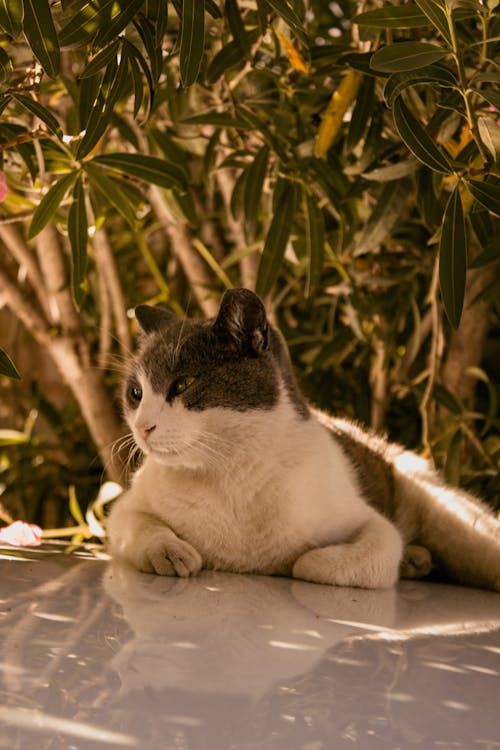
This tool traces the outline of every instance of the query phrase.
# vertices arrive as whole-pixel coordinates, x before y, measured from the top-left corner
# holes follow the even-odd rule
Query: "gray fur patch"
[[[277,404],[282,383],[297,414],[304,419],[309,418],[310,412],[297,384],[288,357],[286,346],[280,334],[269,326],[262,303],[257,296],[247,290],[231,290],[224,295],[219,314],[215,321],[181,320],[172,314],[164,315],[158,309],[141,307],[139,320],[144,333],[140,350],[125,389],[124,402],[129,409],[137,408],[139,401],[133,397],[132,389],[138,386],[137,368],[144,372],[154,392],[162,394],[168,402],[179,397],[187,409],[200,410],[217,407],[241,411],[258,409],[271,411]],[[189,378],[189,386],[181,393],[177,393],[176,383]]]

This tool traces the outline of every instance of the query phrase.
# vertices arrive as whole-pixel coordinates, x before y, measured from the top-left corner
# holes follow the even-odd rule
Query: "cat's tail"
[[[500,521],[483,503],[465,492],[443,483],[441,479],[413,454],[403,453],[394,462],[395,487],[398,498],[398,517],[396,521],[408,544],[420,545],[428,549],[432,557],[433,571],[438,579],[500,591]],[[416,460],[415,466],[407,466]]]

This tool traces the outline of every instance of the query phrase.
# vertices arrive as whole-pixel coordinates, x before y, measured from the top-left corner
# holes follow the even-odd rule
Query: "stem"
[[[439,313],[438,300],[439,272],[439,254],[436,255],[429,294],[431,307],[432,327],[431,349],[429,356],[428,378],[424,393],[419,408],[422,421],[422,442],[425,453],[429,458],[433,458],[429,439],[429,416],[428,409],[437,375],[440,355],[441,329],[441,321]]]
[[[485,165],[489,167],[491,160],[490,156],[480,137],[468,96],[468,83],[463,59],[460,53],[459,45],[453,20],[452,13],[447,4],[445,4],[445,9],[452,46],[453,54],[457,67],[460,86],[460,92],[464,101],[467,121],[472,135]],[[483,39],[484,37],[484,25],[483,27]]]

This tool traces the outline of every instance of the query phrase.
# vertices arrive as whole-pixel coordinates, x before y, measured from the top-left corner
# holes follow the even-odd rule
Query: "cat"
[[[139,351],[131,365],[123,390],[124,415],[145,458],[128,489],[113,505],[107,524],[110,554],[144,572],[183,577],[197,574],[202,569],[287,576],[317,583],[368,588],[391,588],[400,577],[417,578],[428,576],[467,585],[500,590],[500,524],[488,507],[463,491],[444,484],[426,460],[343,419],[333,418],[310,407],[299,389],[281,333],[269,323],[261,298],[245,288],[225,291],[216,318],[206,321],[181,319],[166,309],[141,305],[134,311],[141,330]]]

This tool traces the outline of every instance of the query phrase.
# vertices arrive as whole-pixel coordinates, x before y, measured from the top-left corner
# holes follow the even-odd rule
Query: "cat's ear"
[[[224,294],[220,306],[219,312],[213,326],[213,331],[217,337],[225,343],[241,351],[249,352],[257,355],[269,348],[270,333],[265,308],[260,298],[250,290],[242,288],[227,290]]]
[[[148,334],[162,329],[172,324],[173,321],[177,320],[177,316],[170,311],[163,308],[146,305],[140,305],[135,308],[135,316],[142,331]]]

